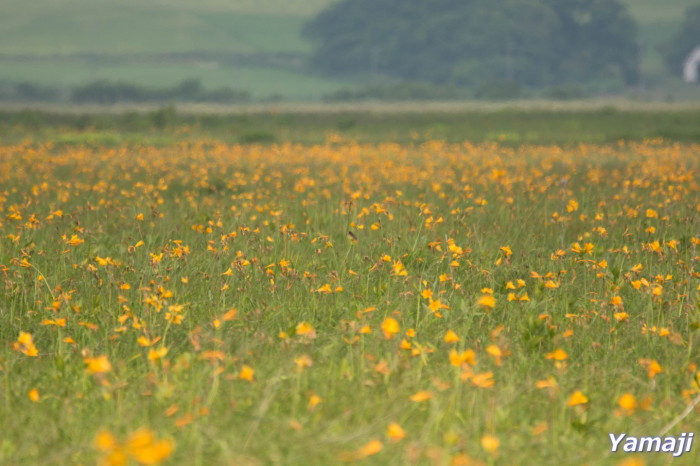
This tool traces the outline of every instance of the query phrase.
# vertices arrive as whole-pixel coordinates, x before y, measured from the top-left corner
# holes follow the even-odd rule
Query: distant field
[[[575,146],[579,144],[613,144],[619,141],[642,141],[658,139],[688,143],[700,143],[700,108],[676,106],[618,103],[617,107],[589,101],[577,103],[557,104],[527,101],[519,107],[513,104],[418,103],[394,105],[324,105],[273,104],[233,107],[201,106],[186,106],[181,109],[145,107],[139,109],[120,107],[95,107],[90,112],[65,106],[56,107],[51,111],[0,112],[0,133],[6,143],[26,141],[37,143],[82,144],[117,144],[130,143],[171,144],[203,139],[222,141],[226,143],[283,143],[321,144],[338,138],[359,143],[382,143],[419,144],[433,139],[453,143],[475,143],[496,142],[503,145],[518,146],[524,144]]]
[[[199,78],[205,87],[212,88],[226,86],[249,91],[257,98],[263,98],[276,94],[293,99],[311,99],[322,93],[327,93],[345,85],[342,81],[307,75],[299,71],[249,66],[234,67],[230,66],[217,66],[207,62],[194,63],[180,62],[159,62],[155,61],[120,64],[95,64],[83,59],[12,60],[0,58],[0,67],[3,71],[4,78],[13,81],[21,81],[31,76],[33,82],[51,86],[70,86],[90,80],[105,79],[130,82],[146,86],[161,87],[168,87],[190,78]]]
[[[354,86],[354,80],[338,81],[310,75],[301,65],[311,46],[299,36],[306,19],[334,2],[330,0],[242,0],[238,1],[208,0],[194,4],[184,0],[162,0],[147,2],[132,0],[117,1],[109,0],[4,0],[0,20],[0,82],[27,81],[69,86],[100,78],[129,79],[143,85],[159,86],[166,82],[179,82],[185,79],[198,78],[207,86],[226,86],[245,89],[258,96],[277,94],[293,99],[310,99],[338,89]],[[669,85],[669,78],[657,47],[672,37],[679,25],[685,8],[696,3],[692,0],[673,0],[662,2],[647,0],[626,0],[627,4],[639,25],[643,55],[642,66],[645,85],[655,87]],[[294,58],[293,63],[263,68],[248,62],[202,63],[196,60],[162,63],[147,58],[154,54],[187,53],[191,54],[228,56],[250,56],[263,62],[273,55],[285,54]],[[82,55],[77,63],[75,55]]]

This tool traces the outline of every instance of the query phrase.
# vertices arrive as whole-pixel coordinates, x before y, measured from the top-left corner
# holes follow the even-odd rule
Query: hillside
[[[226,86],[247,90],[260,98],[275,93],[287,98],[308,99],[342,87],[352,86],[352,82],[327,79],[309,75],[302,65],[311,46],[300,37],[300,29],[308,18],[330,4],[334,0],[205,0],[194,3],[184,0],[155,0],[148,2],[133,0],[4,0],[0,20],[0,83],[27,81],[47,85],[68,86],[94,79],[123,80],[150,86],[170,85],[189,78],[199,79],[206,86]],[[687,6],[698,2],[693,0],[625,0],[640,27],[645,82],[654,85],[668,80],[657,51],[658,45],[673,35]]]

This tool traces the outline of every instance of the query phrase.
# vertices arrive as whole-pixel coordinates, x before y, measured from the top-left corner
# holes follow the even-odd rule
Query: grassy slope
[[[310,76],[292,68],[284,70],[248,64],[237,66],[145,61],[120,63],[50,57],[84,53],[122,56],[177,52],[201,52],[227,54],[307,53],[310,45],[301,39],[299,31],[307,17],[327,3],[323,1],[302,2],[298,1],[227,2],[207,1],[194,8],[191,3],[178,1],[139,2],[132,0],[121,2],[102,0],[69,0],[26,2],[18,0],[9,0],[3,8],[11,14],[0,16],[0,55],[24,55],[25,59],[6,57],[0,60],[0,81],[29,81],[67,86],[93,79],[121,79],[152,86],[170,84],[191,78],[199,78],[207,87],[224,86],[247,89],[259,96],[281,94],[288,97],[304,98],[335,90],[344,83]]]
[[[231,2],[220,0],[205,0],[194,5],[183,0],[160,0],[146,3],[135,0],[116,2],[112,0],[39,0],[28,2],[21,0],[5,0],[3,10],[8,14],[0,15],[0,54],[32,57],[84,53],[124,55],[177,52],[200,52],[242,54],[294,53],[301,54],[309,52],[309,44],[299,37],[299,31],[306,19],[330,4],[332,0],[246,0]],[[0,61],[0,80],[56,81],[61,84],[72,84],[90,79],[115,77],[152,85],[198,77],[207,86],[224,85],[248,89],[259,95],[277,93],[293,97],[307,97],[320,94],[349,83],[310,77],[301,70],[290,70],[280,76],[279,70],[246,64],[233,67],[224,66],[219,68],[193,67],[191,63],[167,64],[149,62],[120,64],[91,62],[86,64],[51,59],[29,62],[7,59]],[[643,52],[643,69],[647,82],[651,84],[668,81],[657,46],[672,37],[686,7],[696,3],[692,0],[671,0],[661,3],[650,0],[625,0],[639,25]]]

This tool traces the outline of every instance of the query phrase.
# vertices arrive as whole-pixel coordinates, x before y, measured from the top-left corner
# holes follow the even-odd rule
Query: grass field
[[[134,0],[35,0],[31,2],[20,0],[5,0],[0,18],[0,82],[28,81],[68,87],[96,79],[127,79],[140,85],[159,86],[165,81],[174,82],[195,78],[210,86],[225,86],[247,90],[259,98],[277,94],[291,100],[312,100],[335,90],[359,85],[357,79],[337,80],[314,76],[300,64],[292,66],[256,66],[244,61],[226,61],[220,57],[245,55],[262,59],[277,54],[292,54],[301,64],[311,46],[299,36],[304,22],[332,2],[328,0],[282,0],[225,2],[220,0],[193,3],[180,0],[145,2]],[[685,8],[695,3],[691,0],[676,0],[661,2],[650,0],[627,0],[626,4],[639,24],[642,55],[643,84],[646,88],[661,89],[679,98],[685,95],[674,86],[681,78],[669,78],[658,47],[671,38],[679,26]],[[218,57],[212,60],[169,58],[164,62],[162,55],[174,53],[214,54]]]
[[[207,138],[233,144],[246,142],[321,144],[335,137],[354,142],[376,144],[389,141],[404,144],[418,144],[431,140],[442,140],[453,144],[468,140],[476,143],[494,142],[515,147],[524,144],[554,144],[565,146],[580,144],[611,144],[621,140],[636,141],[661,138],[670,141],[700,144],[700,112],[697,107],[608,101],[591,101],[559,103],[526,101],[521,103],[485,104],[471,104],[428,102],[337,106],[333,105],[277,105],[226,107],[202,106],[154,108],[138,112],[129,107],[108,107],[113,113],[82,114],[67,106],[59,106],[52,112],[38,111],[0,112],[0,132],[5,142],[32,141],[36,143],[68,144],[93,143],[116,145],[143,142],[160,145],[180,143]],[[106,107],[95,107],[97,112],[104,111]]]
[[[697,112],[518,113],[514,111],[450,114],[177,115],[164,111],[143,115],[53,115],[34,113],[0,115],[0,319],[1,420],[0,464],[31,464],[339,464],[527,465],[531,464],[690,465],[698,463],[698,446],[681,456],[612,452],[608,433],[647,436],[700,432],[700,422],[692,403],[699,401],[700,198]],[[680,136],[654,139],[654,122]],[[472,138],[489,127],[493,137]],[[519,138],[529,132],[540,132],[533,140]]]

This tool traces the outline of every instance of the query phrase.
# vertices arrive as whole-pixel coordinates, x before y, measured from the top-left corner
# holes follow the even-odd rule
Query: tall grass
[[[617,464],[633,458],[651,464],[664,464],[670,456],[611,454],[608,432],[655,436],[698,396],[698,205],[698,146],[655,142],[579,146],[422,143],[355,143],[336,136],[323,144],[230,145],[207,140],[166,145],[63,145],[24,143],[0,147],[0,316],[3,439],[0,443],[0,462],[11,464],[116,462],[125,456],[143,464],[162,460],[185,464],[325,464],[364,460],[371,464]],[[678,420],[669,434],[698,430],[697,415]],[[674,461],[694,465],[696,450]]]

